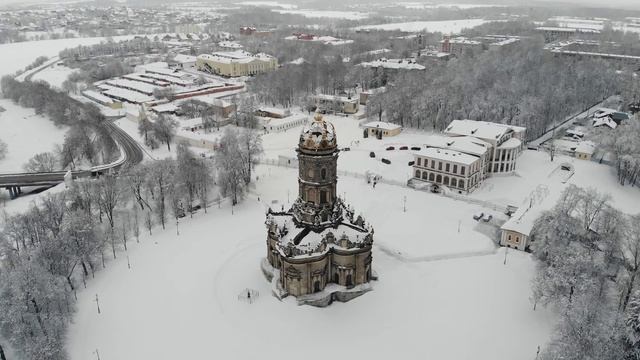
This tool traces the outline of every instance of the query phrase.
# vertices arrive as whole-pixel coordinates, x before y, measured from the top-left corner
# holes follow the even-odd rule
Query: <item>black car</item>
[[[370,152],[369,154],[370,158],[375,158],[376,154],[375,156],[375,152]]]

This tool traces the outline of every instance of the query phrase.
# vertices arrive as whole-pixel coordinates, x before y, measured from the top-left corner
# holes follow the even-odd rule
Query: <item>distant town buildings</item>
[[[284,39],[290,40],[294,40],[310,42],[314,42],[321,43],[325,45],[341,45],[350,44],[354,42],[353,40],[336,38],[332,36],[321,36],[313,34],[303,33],[296,32],[289,36]]]
[[[254,55],[242,50],[227,52],[216,52],[212,54],[203,54],[198,56],[196,62],[196,66],[198,70],[218,75],[230,77],[249,76],[274,70],[278,67],[278,62],[276,58],[268,54],[260,53]]]
[[[545,26],[536,28],[536,31],[542,34],[546,42],[551,42],[561,40],[566,40],[580,35],[588,37],[600,34],[600,30],[581,28],[557,27],[550,27]]]
[[[549,44],[545,47],[555,55],[579,58],[598,58],[608,60],[613,60],[617,62],[636,65],[640,64],[640,50],[635,50],[623,47],[617,44],[609,43],[604,48],[599,41],[592,40],[571,39],[573,40],[560,41]]]
[[[367,67],[376,68],[380,68],[394,70],[426,70],[425,66],[418,64],[416,60],[411,58],[405,59],[391,59],[384,58],[373,61],[360,63],[360,66]]]
[[[462,36],[451,38],[449,36],[445,36],[443,40],[440,41],[441,47],[440,52],[457,56],[461,56],[466,52],[476,53],[482,51],[490,49],[502,49],[513,45],[519,43],[521,39],[519,36],[505,35],[488,35],[480,37],[468,38]]]
[[[260,30],[255,27],[249,26],[244,26],[240,27],[240,33],[241,35],[250,36],[265,36],[272,35],[274,31],[270,30]]]

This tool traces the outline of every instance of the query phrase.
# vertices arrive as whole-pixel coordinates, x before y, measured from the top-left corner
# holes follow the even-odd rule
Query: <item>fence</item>
[[[367,173],[359,173],[350,171],[338,170],[336,174],[343,176],[347,176],[361,179],[365,180],[369,177],[373,176],[377,176],[377,182],[396,186],[407,186],[407,183],[402,181],[391,179],[386,179],[379,174]],[[277,159],[261,159],[259,162],[260,164],[298,169],[298,163],[297,159],[292,159],[282,156]]]

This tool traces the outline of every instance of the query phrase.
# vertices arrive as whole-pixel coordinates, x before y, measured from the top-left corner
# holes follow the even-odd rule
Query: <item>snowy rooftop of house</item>
[[[144,64],[136,66],[137,68],[144,69],[151,69],[168,68],[168,63],[166,62],[154,62],[152,63]]]
[[[605,117],[595,118],[593,121],[593,127],[607,126],[611,128],[611,129],[615,129],[617,127],[617,123],[609,116],[603,116]]]
[[[152,94],[155,89],[157,89],[157,86],[142,82],[130,80],[122,78],[112,79],[104,81],[107,85],[111,85],[120,88],[126,88],[130,90],[134,90],[148,95]]]
[[[456,135],[460,136],[462,135],[473,136],[482,139],[486,139],[497,140],[510,131],[519,132],[523,132],[527,128],[515,126],[496,123],[470,120],[453,120],[445,130],[444,133],[448,135]]]
[[[377,55],[390,52],[392,51],[390,49],[382,48],[384,49],[380,49],[368,51],[363,53],[363,55]]]
[[[216,107],[220,107],[225,108],[233,105],[234,104],[224,99],[214,98],[216,99],[212,99],[209,103],[214,106]]]
[[[575,152],[579,153],[590,154],[592,155],[595,151],[596,147],[595,143],[594,143],[590,141],[580,141],[575,149]]]
[[[541,31],[549,31],[566,32],[570,32],[572,33],[577,31],[578,30],[574,28],[558,27],[537,27],[536,30]]]
[[[521,140],[511,137],[513,138],[510,138],[501,144],[500,144],[498,148],[505,149],[512,149],[520,147],[522,144]]]
[[[172,60],[178,63],[191,63],[191,62],[195,63],[196,59],[196,57],[191,55],[179,54],[177,54]]]
[[[225,48],[237,49],[241,49],[243,46],[240,44],[234,41],[220,41],[222,42],[218,42],[218,46]]]
[[[114,102],[112,98],[106,96],[98,92],[91,90],[86,90],[82,92],[82,94],[89,98],[106,104],[110,104]]]
[[[269,55],[264,53],[260,53],[253,55],[250,53],[243,50],[235,50],[237,51],[221,52],[217,52],[210,54],[202,54],[197,57],[204,60],[210,60],[219,62],[224,63],[247,63],[252,61],[256,59],[263,61],[269,61],[274,58]]]
[[[372,121],[374,122],[370,122],[363,125],[362,126],[366,128],[377,128],[385,130],[394,130],[402,128],[400,125],[395,124],[387,122],[377,121]]]
[[[508,38],[506,39],[492,43],[488,46],[500,47],[498,46],[504,46],[515,43],[520,41],[520,39],[518,38]]]
[[[351,99],[347,97],[343,96],[332,95],[326,94],[318,94],[314,96],[318,99],[334,101],[338,101],[355,103],[359,101],[354,98]]]
[[[158,113],[169,112],[174,112],[178,110],[177,106],[171,103],[165,103],[167,104],[162,104],[154,106],[150,109]]]
[[[384,58],[369,62],[362,62],[359,66],[368,67],[379,67],[391,69],[418,70],[426,70],[425,66],[421,65],[417,63],[412,59],[389,59]]]
[[[468,38],[460,36],[461,37],[457,37],[449,39],[448,38],[448,42],[452,44],[456,44],[475,45],[480,45],[483,43],[481,42],[476,40],[472,40]],[[447,42],[447,39],[445,39],[440,41],[443,43]]]
[[[139,73],[134,73],[130,74],[127,74],[122,76],[122,78],[142,82],[152,83],[159,86],[167,86],[171,83],[162,79],[158,79],[153,77],[145,76],[140,76],[143,74]],[[147,74],[150,75],[154,75],[152,74]],[[157,75],[160,76],[162,75]]]
[[[510,219],[501,226],[501,230],[504,230],[517,232],[526,236],[529,236],[536,220],[540,216],[541,212],[541,207],[539,206],[529,208],[528,206],[521,206],[511,217]]]
[[[419,151],[414,152],[415,155],[423,157],[445,161],[458,163],[466,165],[469,165],[480,159],[476,156],[467,154],[456,151],[430,147]]]
[[[290,110],[288,109],[279,108],[273,107],[260,106],[257,110],[260,111],[273,114],[280,114],[278,115],[286,116],[290,114]]]
[[[189,79],[185,79],[174,77],[176,76],[162,75],[162,74],[146,72],[147,73],[138,74],[139,77],[157,80],[167,83],[169,83],[184,86],[193,85],[195,80]]]
[[[155,99],[151,96],[146,95],[139,92],[110,86],[101,84],[98,87],[104,90],[102,93],[107,96],[135,103],[140,103],[154,100]]]
[[[447,149],[477,156],[481,156],[487,153],[487,152],[491,146],[491,144],[471,136],[450,137],[439,135],[431,135],[426,138],[424,145],[428,147]]]

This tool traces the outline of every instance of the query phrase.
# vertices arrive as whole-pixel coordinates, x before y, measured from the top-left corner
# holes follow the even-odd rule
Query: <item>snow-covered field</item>
[[[357,30],[359,29],[382,30],[391,31],[396,30],[408,32],[418,32],[422,31],[433,32],[439,32],[448,34],[461,32],[462,30],[472,28],[491,21],[490,20],[478,19],[462,19],[460,20],[432,21],[416,21],[396,23],[392,23],[373,25],[365,25],[354,28]]]
[[[48,83],[53,87],[60,89],[62,88],[62,83],[66,80],[69,75],[76,70],[62,65],[55,64],[49,67],[48,67],[37,73],[32,77],[32,81],[44,81]]]
[[[67,127],[56,127],[51,120],[44,116],[36,115],[33,109],[23,108],[9,100],[0,98],[0,104],[6,111],[0,113],[0,139],[6,143],[8,147],[7,157],[0,161],[0,173],[11,172],[23,172],[23,166],[34,154],[42,152],[53,151],[56,144],[62,144]]]
[[[338,182],[339,191],[375,225],[374,267],[380,278],[373,291],[348,303],[336,303],[324,309],[296,305],[292,297],[280,302],[270,294],[270,287],[259,269],[259,261],[265,254],[264,202],[286,201],[287,192],[297,190],[297,170],[260,166],[257,170],[260,179],[248,198],[232,214],[228,204],[180,223],[178,236],[174,224],[164,231],[156,229],[153,237],[143,237],[139,246],[131,246],[128,256],[132,269],[127,266],[126,254],[122,253],[79,294],[78,311],[69,334],[69,351],[73,360],[89,359],[97,348],[102,359],[194,359],[208,357],[242,359],[269,358],[275,353],[279,359],[309,358],[320,359],[339,351],[340,357],[383,358],[387,357],[449,359],[532,359],[538,346],[547,342],[554,320],[553,314],[545,309],[532,310],[529,286],[534,264],[529,254],[510,251],[504,266],[504,251],[449,260],[406,259],[396,252],[429,253],[438,249],[462,256],[479,246],[486,246],[489,240],[463,225],[460,239],[441,236],[442,231],[455,235],[457,228],[443,219],[459,209],[459,216],[467,216],[467,211],[455,201],[428,194],[411,194],[406,213],[402,212],[401,195],[408,193],[405,188],[380,184],[374,190],[366,187],[362,179],[343,177]],[[261,294],[253,305],[236,298],[246,288],[256,289]],[[384,221],[392,212],[398,221]],[[99,299],[101,314],[96,311],[96,294]]]
[[[98,37],[94,38],[76,38],[52,40],[46,40],[25,42],[0,44],[0,54],[4,54],[0,58],[0,76],[14,73],[19,70],[32,63],[37,57],[42,56],[51,57],[57,55],[62,49],[73,47],[80,45],[90,45],[99,43],[107,39],[103,37]],[[116,41],[134,37],[128,35],[126,36],[119,36],[112,38]]]
[[[286,3],[282,3],[275,1],[243,1],[236,4],[246,6],[268,7],[272,7],[286,9],[295,9],[299,6],[292,4]]]

